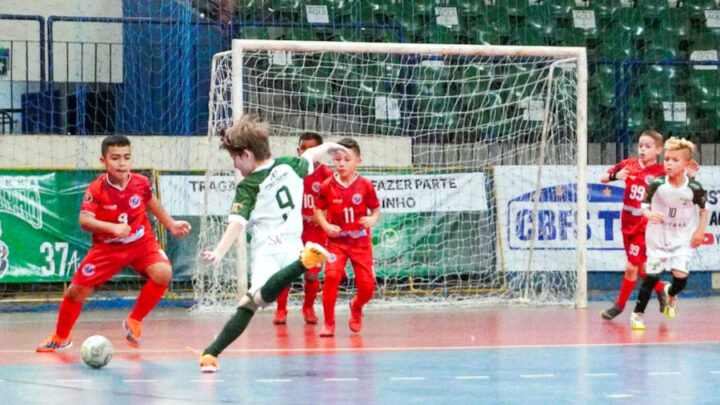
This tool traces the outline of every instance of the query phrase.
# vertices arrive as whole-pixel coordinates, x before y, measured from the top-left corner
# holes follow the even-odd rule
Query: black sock
[[[223,329],[210,346],[209,346],[204,350],[203,354],[210,354],[217,357],[222,351],[241,335],[249,323],[255,312],[249,308],[239,307],[236,312],[225,325]]]
[[[306,269],[299,260],[298,260],[285,267],[270,277],[260,290],[262,300],[266,303],[274,302],[282,291],[289,286],[292,282],[296,280],[305,273]]]
[[[659,275],[647,275],[641,286],[636,303],[635,307],[634,312],[639,313],[644,313],[645,309],[652,294],[654,287],[659,280]]]
[[[673,275],[673,280],[671,286],[668,291],[669,295],[671,296],[675,296],[679,293],[686,287],[687,281],[687,277],[685,278],[678,278],[674,276]]]

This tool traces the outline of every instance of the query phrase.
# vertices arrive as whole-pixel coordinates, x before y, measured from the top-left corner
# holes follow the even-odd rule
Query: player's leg
[[[677,314],[677,296],[686,286],[689,273],[688,262],[689,264],[689,258],[683,257],[674,257],[671,262],[672,273],[673,279],[671,284],[665,285],[664,291],[667,298],[667,305],[665,313],[668,318],[674,318]]]
[[[95,288],[101,286],[123,267],[128,263],[127,252],[123,250],[116,250],[110,247],[96,245],[92,247],[81,263],[72,279],[69,287],[64,296],[59,308],[56,327],[56,331],[41,342],[36,349],[37,352],[51,352],[71,347],[72,343],[70,336],[72,329],[82,310],[83,301],[93,292]]]
[[[325,265],[325,275],[322,296],[324,319],[323,329],[320,333],[320,337],[330,337],[334,336],[335,324],[335,307],[340,283],[345,273],[345,267],[348,258],[343,246],[336,244],[328,244],[328,250],[331,255]]]
[[[349,328],[354,332],[359,332],[362,327],[362,308],[373,296],[375,285],[375,279],[372,266],[373,262],[372,253],[372,248],[363,247],[354,249],[353,250],[350,257],[355,275],[355,282],[357,290],[356,297],[350,301],[350,311]]]
[[[636,285],[640,260],[640,246],[632,242],[632,235],[623,234],[623,242],[626,254],[627,260],[626,268],[617,300],[614,305],[607,309],[600,312],[601,317],[607,320],[611,320],[618,315],[624,310],[626,304]]]
[[[321,270],[321,266],[317,266],[305,272],[304,297],[302,312],[306,324],[317,324],[318,318],[314,309],[314,302],[317,296],[320,286],[319,274]]]
[[[638,275],[644,280],[646,276],[645,264],[647,260],[646,251],[646,244],[644,231],[643,232],[633,235],[632,242],[640,248],[638,256],[638,267],[639,265]],[[656,293],[659,302],[660,312],[664,311],[666,304],[666,300],[664,294],[664,283],[659,279],[653,289]]]
[[[290,287],[287,288],[281,292],[277,299],[277,306],[273,320],[273,324],[278,325],[282,325],[286,324],[287,316],[287,303],[290,290]]]
[[[648,263],[646,277],[641,286],[633,313],[631,316],[631,328],[641,330],[646,328],[642,317],[652,293],[654,286],[658,281],[664,265],[661,259],[655,258],[649,258],[647,262]]]
[[[137,255],[131,266],[148,278],[140,292],[133,310],[123,322],[123,326],[126,331],[126,342],[131,346],[137,348],[141,344],[142,326],[143,320],[162,298],[172,278],[172,267],[166,255],[157,241],[153,240],[135,248]]]

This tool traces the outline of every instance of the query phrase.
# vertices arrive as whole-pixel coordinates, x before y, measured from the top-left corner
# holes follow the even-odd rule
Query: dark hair
[[[102,156],[105,156],[109,148],[113,146],[130,146],[130,140],[126,136],[122,135],[110,135],[103,139],[101,147],[101,152]]]
[[[350,138],[344,138],[337,142],[337,143],[349,149],[353,150],[358,157],[361,156],[361,153],[359,145],[354,139]]]
[[[315,132],[305,132],[300,135],[299,140],[299,144],[303,142],[304,141],[311,140],[315,140],[317,144],[317,145],[321,145],[323,143],[323,139],[322,136]]]
[[[252,152],[256,160],[264,160],[271,156],[269,141],[269,125],[258,118],[253,116],[243,115],[237,123],[221,132],[221,149],[226,149],[232,154],[241,154],[244,150],[248,150]]]

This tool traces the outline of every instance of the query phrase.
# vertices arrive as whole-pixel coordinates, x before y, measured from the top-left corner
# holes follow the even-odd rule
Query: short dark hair
[[[110,147],[115,146],[130,146],[130,140],[126,136],[122,135],[110,135],[103,139],[101,147],[101,152],[102,156],[105,156]]]
[[[354,139],[350,138],[344,138],[337,142],[337,143],[349,149],[353,150],[358,157],[361,156],[361,153],[359,145]]]
[[[241,154],[244,150],[248,150],[252,152],[256,160],[263,160],[271,157],[269,141],[269,135],[270,129],[268,123],[263,121],[258,117],[250,115],[243,115],[239,121],[232,126],[221,131],[221,149],[226,149],[232,154]]]
[[[318,145],[320,145],[323,143],[323,139],[321,135],[315,132],[305,132],[300,135],[299,140],[299,144],[303,142],[304,141],[311,140],[315,140]]]

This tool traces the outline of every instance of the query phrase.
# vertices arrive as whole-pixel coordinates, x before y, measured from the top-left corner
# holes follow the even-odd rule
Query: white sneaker
[[[672,284],[666,283],[663,292],[666,297],[667,304],[664,313],[670,319],[674,319],[677,315],[677,303],[678,299],[677,296],[669,296],[669,290]]]
[[[630,319],[631,329],[636,330],[645,330],[646,328],[642,315],[644,314],[640,313],[633,312],[631,315]]]

